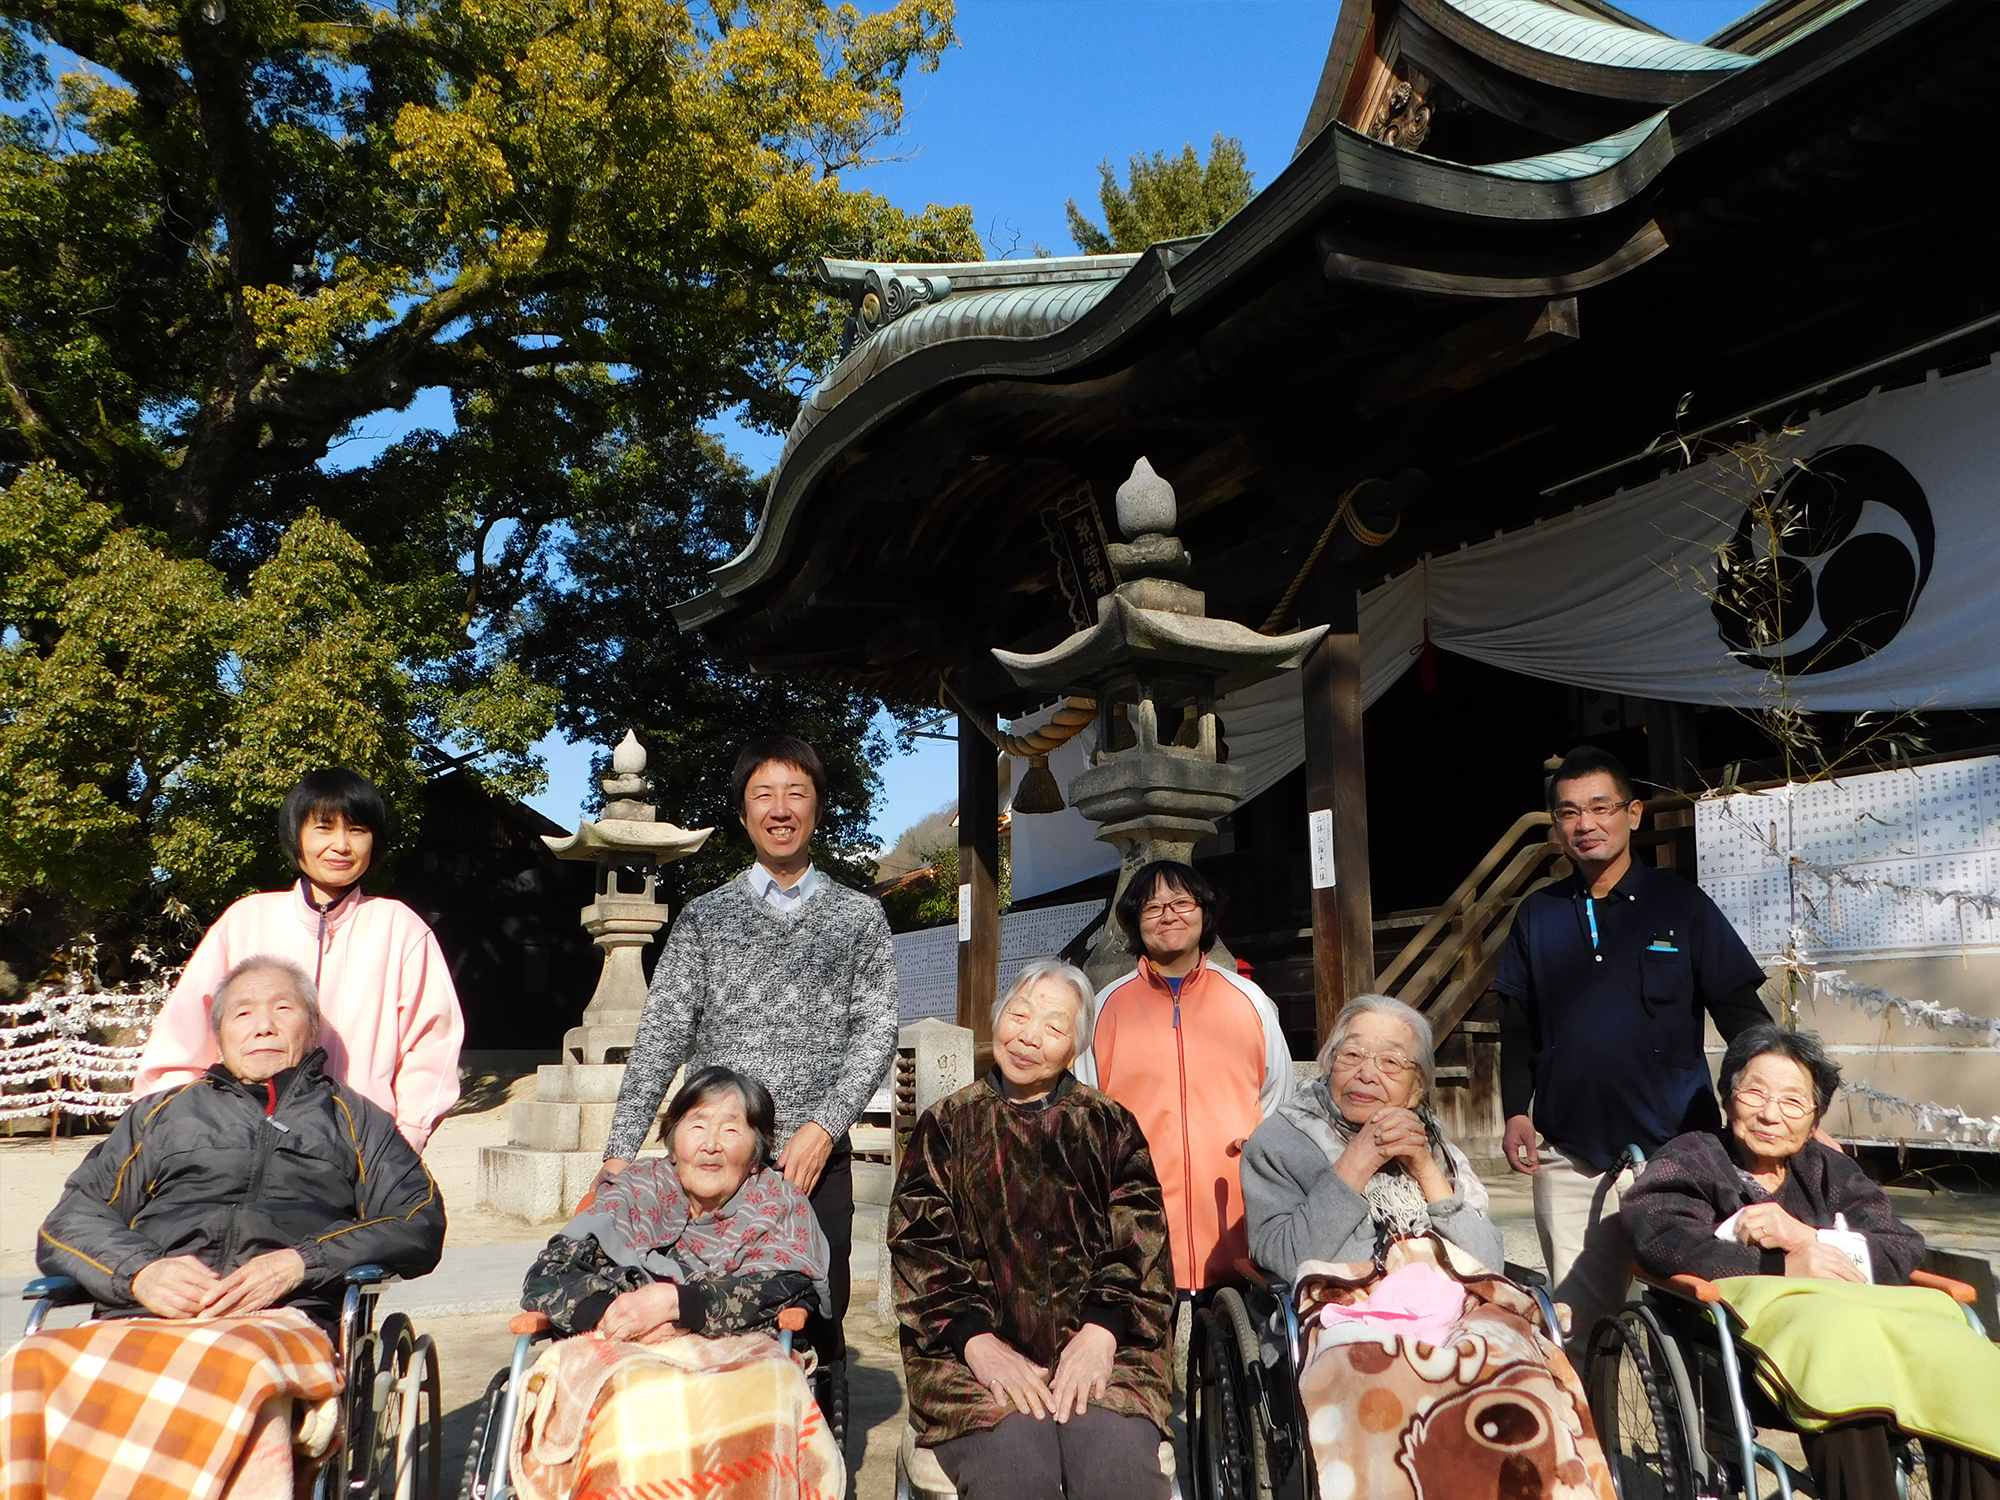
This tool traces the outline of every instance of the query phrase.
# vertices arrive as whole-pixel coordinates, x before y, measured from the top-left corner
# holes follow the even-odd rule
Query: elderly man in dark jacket
[[[137,1100],[76,1171],[40,1232],[36,1258],[43,1272],[76,1278],[106,1313],[147,1313],[172,1318],[219,1316],[294,1305],[330,1328],[336,1321],[344,1272],[374,1262],[408,1278],[428,1273],[439,1261],[447,1223],[442,1198],[419,1157],[384,1111],[325,1074],[325,1052],[313,1047],[318,1021],[316,989],[302,970],[282,959],[251,958],[236,966],[216,991],[210,1018],[222,1060],[196,1081]]]

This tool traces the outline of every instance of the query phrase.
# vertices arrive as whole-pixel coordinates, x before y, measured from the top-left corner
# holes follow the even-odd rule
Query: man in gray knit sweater
[[[676,1069],[721,1064],[757,1078],[776,1102],[778,1162],[789,1182],[809,1197],[831,1250],[832,1318],[812,1320],[807,1332],[821,1359],[820,1403],[830,1424],[845,1432],[844,1315],[848,1301],[853,1209],[852,1159],[847,1133],[890,1067],[897,1038],[898,1005],[893,942],[880,904],[825,877],[811,866],[809,844],[825,794],[825,769],[804,740],[778,734],[751,742],[738,756],[732,782],[741,818],[759,858],[744,874],[688,903],[675,922],[654,972],[642,1023],[625,1071],[606,1153],[606,1170],[623,1171],[648,1135]]]

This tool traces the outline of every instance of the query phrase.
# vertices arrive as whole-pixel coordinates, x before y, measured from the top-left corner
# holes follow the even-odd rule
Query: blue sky
[[[937,72],[906,80],[906,129],[890,160],[849,178],[914,211],[928,202],[970,202],[992,253],[1031,252],[1037,241],[1057,254],[1074,253],[1063,211],[1069,197],[1096,217],[1097,165],[1108,157],[1121,172],[1132,153],[1179,150],[1191,141],[1203,155],[1217,131],[1241,139],[1260,188],[1290,160],[1325,57],[1337,7],[1324,0],[959,0],[956,46]],[[883,844],[956,794],[955,745],[917,740],[917,749],[886,764],[874,829]],[[1736,0],[1628,0],[1624,8],[1675,36],[1699,40],[1751,7]],[[573,823],[588,787],[589,748],[546,743],[551,785],[534,805],[563,824]],[[357,464],[411,426],[449,426],[449,404],[429,393],[405,413],[384,413],[364,425],[368,437],[338,450],[337,461]],[[766,467],[778,454],[778,439],[729,427],[725,436],[755,467]]]

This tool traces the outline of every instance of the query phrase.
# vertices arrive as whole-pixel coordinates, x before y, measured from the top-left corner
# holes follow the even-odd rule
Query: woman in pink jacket
[[[310,772],[288,795],[278,815],[280,840],[301,878],[287,890],[250,895],[234,903],[205,935],[152,1029],[132,1088],[134,1098],[195,1080],[218,1059],[208,1020],[213,991],[225,974],[246,957],[264,955],[288,959],[313,976],[319,988],[326,1071],[389,1113],[408,1142],[419,1151],[459,1096],[458,1065],[464,1026],[452,979],[432,930],[414,911],[396,900],[364,894],[359,883],[388,832],[388,811],[381,793],[369,779],[343,767]]]

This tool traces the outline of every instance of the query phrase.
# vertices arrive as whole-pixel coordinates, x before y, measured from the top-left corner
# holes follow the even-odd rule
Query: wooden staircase
[[[1375,925],[1382,936],[1418,924],[1418,930],[1377,973],[1374,990],[1394,996],[1424,1013],[1431,1022],[1436,1043],[1438,1073],[1435,1103],[1447,1132],[1475,1161],[1499,1159],[1502,1128],[1499,1092],[1499,1027],[1497,1016],[1473,1017],[1474,1008],[1489,990],[1520,902],[1526,895],[1568,874],[1571,868],[1549,836],[1553,821],[1547,812],[1530,812],[1517,819],[1444,903],[1426,913],[1395,913]]]

